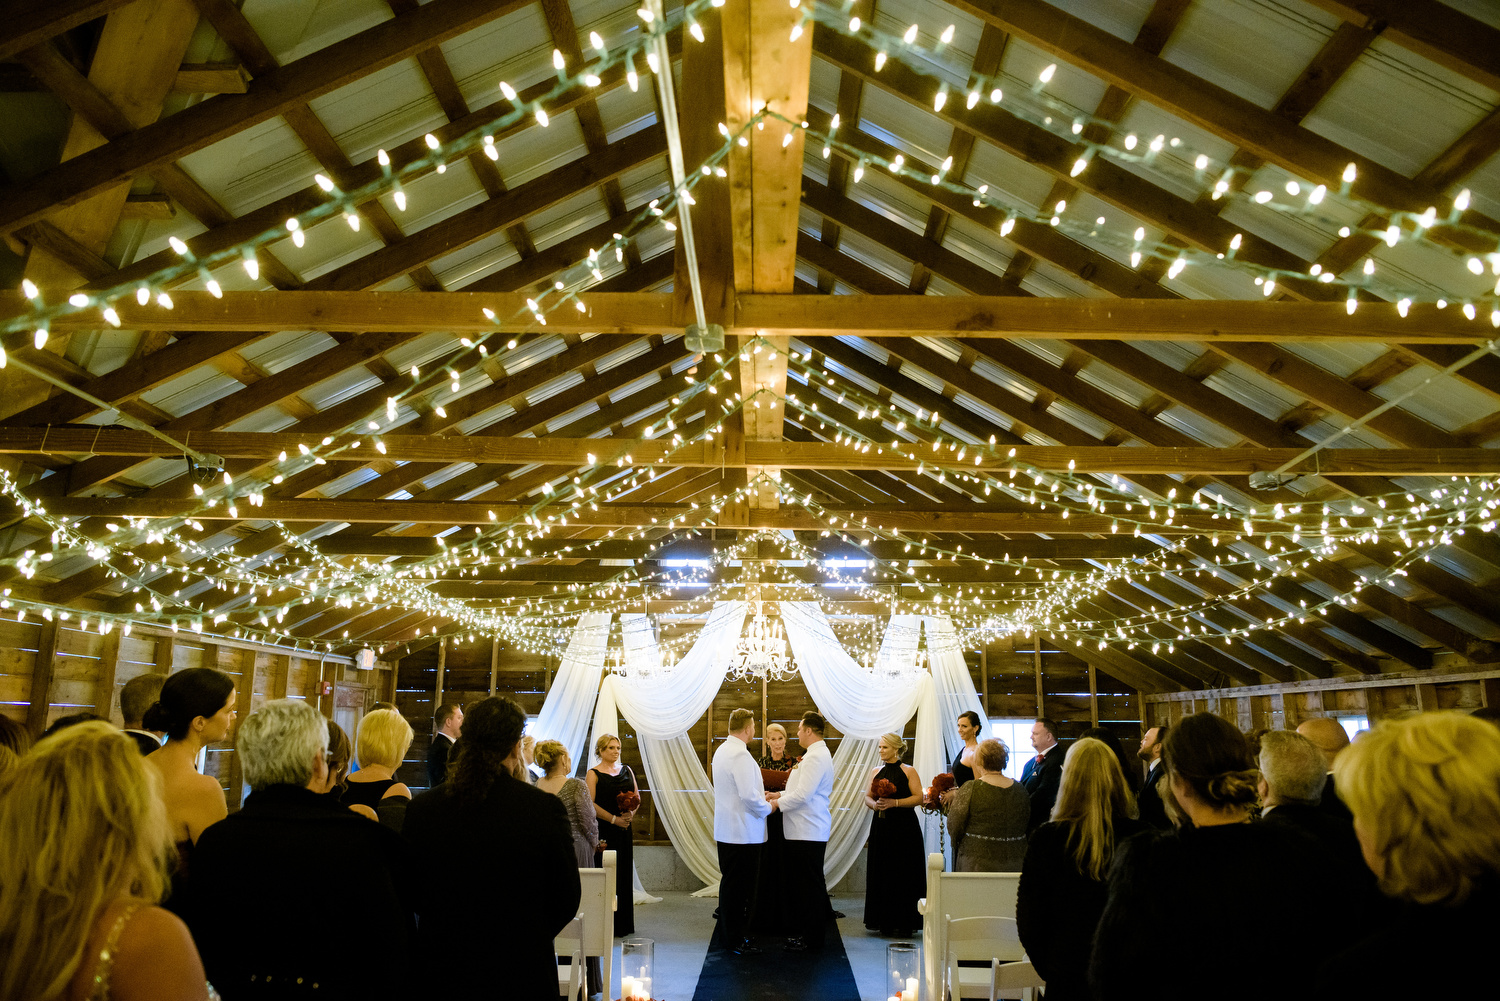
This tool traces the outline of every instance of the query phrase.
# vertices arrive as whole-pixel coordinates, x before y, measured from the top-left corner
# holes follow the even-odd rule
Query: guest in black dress
[[[1199,712],[1171,728],[1163,751],[1170,795],[1186,821],[1173,833],[1150,831],[1132,838],[1120,848],[1110,874],[1108,898],[1095,935],[1088,980],[1096,1001],[1206,997],[1231,1001],[1263,999],[1279,984],[1295,995],[1307,991],[1323,958],[1351,942],[1359,927],[1358,921],[1328,921],[1323,908],[1294,905],[1267,886],[1316,887],[1319,900],[1349,901],[1358,893],[1317,841],[1281,826],[1251,822],[1258,775],[1246,736],[1219,716]],[[1231,959],[1247,943],[1254,943],[1258,975],[1242,975]]]
[[[466,713],[463,738],[455,748],[445,784],[414,797],[406,813],[404,835],[419,859],[466,863],[461,884],[445,872],[424,880],[417,910],[420,919],[416,954],[426,961],[424,991],[450,998],[556,998],[558,987],[554,938],[579,913],[581,882],[567,813],[562,801],[524,781],[519,746],[526,717],[522,708],[508,698],[488,697],[470,707]],[[400,997],[387,992],[369,997]]]
[[[342,799],[345,806],[362,805],[377,811],[385,798],[399,797],[409,801],[412,795],[410,787],[394,778],[394,773],[401,765],[413,739],[414,731],[401,714],[394,709],[371,711],[360,721],[355,744],[360,770],[348,777]]]
[[[880,737],[879,752],[884,765],[872,771],[867,784],[865,805],[874,812],[867,848],[867,885],[864,921],[866,927],[883,935],[900,937],[915,933],[923,924],[917,910],[917,900],[926,895],[925,844],[916,811],[923,799],[923,783],[915,769],[901,762],[906,743],[899,734],[889,733]],[[877,799],[869,794],[879,779],[889,780],[895,788],[895,794]]]
[[[1366,861],[1385,893],[1405,906],[1398,919],[1357,923],[1374,933],[1324,964],[1315,993],[1321,998],[1426,996],[1444,998],[1482,996],[1492,978],[1492,952],[1500,919],[1500,732],[1492,723],[1457,712],[1441,712],[1379,724],[1340,754],[1333,767]]]
[[[615,850],[617,866],[617,900],[614,918],[614,934],[618,937],[634,934],[633,907],[634,878],[633,859],[633,831],[631,826],[636,810],[622,811],[619,802],[620,793],[640,792],[633,771],[621,761],[621,741],[614,734],[602,734],[596,741],[595,752],[600,762],[587,773],[586,779],[599,823],[600,851]],[[597,864],[602,865],[602,856]]]
[[[1097,740],[1082,738],[1068,750],[1053,819],[1033,832],[1023,863],[1017,895],[1016,919],[1021,940],[1039,975],[1046,980],[1049,1001],[1088,1000],[1087,972],[1094,931],[1106,904],[1108,869],[1118,846],[1128,838],[1149,828],[1135,817],[1136,806],[1113,751]]]
[[[755,902],[755,911],[751,919],[752,930],[767,935],[789,934],[779,912],[784,908],[799,903],[789,900],[783,890],[784,854],[784,816],[778,809],[766,818],[767,840],[762,851]],[[784,727],[775,722],[766,726],[763,742],[764,752],[758,763],[762,770],[789,773],[799,760],[787,749],[788,737]]]
[[[981,731],[980,716],[972,710],[960,714],[956,722],[956,729],[964,745],[953,761],[949,771],[954,777],[954,787],[940,794],[944,805],[951,805],[958,789],[976,777],[973,767],[974,759]],[[954,834],[952,840],[952,851],[951,856],[955,861],[955,869],[962,838],[962,834]]]

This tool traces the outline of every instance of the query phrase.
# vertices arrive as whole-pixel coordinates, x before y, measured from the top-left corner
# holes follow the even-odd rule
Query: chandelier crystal
[[[729,677],[734,680],[762,681],[785,681],[796,675],[797,671],[780,621],[768,618],[762,611],[762,603],[757,599],[753,603],[753,614],[739,640],[728,670]]]

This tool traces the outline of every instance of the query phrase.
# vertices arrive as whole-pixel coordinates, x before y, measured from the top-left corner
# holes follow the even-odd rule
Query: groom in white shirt
[[[806,712],[799,725],[798,739],[805,752],[801,760],[791,771],[785,792],[771,795],[773,806],[784,814],[785,860],[785,882],[794,894],[795,903],[790,912],[797,933],[788,939],[784,947],[788,952],[822,947],[829,912],[824,869],[826,846],[831,834],[830,798],[833,785],[833,766],[824,736],[827,721],[817,712]]]
[[[714,831],[721,874],[719,901],[721,939],[726,949],[736,955],[758,954],[762,950],[746,941],[749,913],[757,880],[762,849],[767,837],[766,819],[772,808],[765,791],[758,764],[747,749],[756,734],[753,714],[747,709],[736,709],[729,716],[729,736],[713,755],[712,770],[715,799]]]

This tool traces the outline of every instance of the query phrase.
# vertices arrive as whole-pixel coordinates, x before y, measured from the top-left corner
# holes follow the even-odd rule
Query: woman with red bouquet
[[[891,938],[913,935],[922,926],[916,903],[925,893],[925,845],[915,809],[923,804],[923,784],[915,769],[901,762],[906,743],[898,733],[887,733],[880,738],[879,751],[883,766],[872,771],[865,805],[875,813],[867,846],[867,890],[864,918],[866,928]]]
[[[600,762],[587,773],[586,779],[600,825],[600,838],[617,856],[617,898],[614,919],[614,934],[619,937],[634,934],[633,909],[633,834],[630,826],[640,802],[638,785],[632,770],[621,761],[621,742],[616,735],[605,733],[597,739],[595,749]]]

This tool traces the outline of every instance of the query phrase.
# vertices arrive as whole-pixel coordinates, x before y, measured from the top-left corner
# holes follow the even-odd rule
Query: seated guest
[[[1020,938],[1039,975],[1046,980],[1048,1001],[1089,998],[1087,972],[1094,930],[1104,909],[1107,895],[1106,877],[1119,844],[1150,827],[1135,818],[1136,807],[1114,751],[1098,740],[1085,737],[1071,746],[1066,754],[1058,798],[1050,821],[1033,832],[1025,856],[1017,893],[1016,916]]]
[[[1325,717],[1319,717],[1306,720],[1297,727],[1296,732],[1308,738],[1325,756],[1327,780],[1319,804],[1320,809],[1337,817],[1348,818],[1352,815],[1338,794],[1333,775],[1334,763],[1338,757],[1350,744],[1347,733],[1336,719]]]
[[[435,731],[425,759],[429,788],[439,785],[446,779],[448,762],[452,748],[459,738],[463,719],[462,707],[456,703],[444,703],[437,711],[434,717]]]
[[[470,706],[446,783],[415,796],[408,809],[403,833],[420,859],[493,860],[502,863],[467,868],[462,892],[455,892],[449,880],[428,880],[417,908],[420,917],[419,956],[476,958],[503,954],[503,970],[478,960],[446,964],[442,974],[443,994],[456,998],[500,996],[497,975],[503,980],[503,996],[529,999],[557,997],[557,970],[553,939],[577,915],[582,894],[579,868],[567,812],[561,801],[517,778],[525,713],[514,701],[492,696]],[[629,873],[622,871],[628,894]]]
[[[409,988],[415,872],[400,836],[319,795],[328,785],[328,729],[324,717],[306,701],[285,699],[266,703],[241,723],[236,744],[244,777],[252,790],[242,809],[202,833],[194,855],[192,928],[210,978],[225,1000],[319,997],[369,998],[402,996]],[[338,886],[339,908],[352,919],[333,919],[325,908],[308,903],[317,894],[308,866],[331,861],[355,876]],[[378,959],[370,954],[372,930],[379,938]]]
[[[32,736],[22,724],[0,714],[0,776],[13,766],[32,746]]]
[[[385,798],[399,797],[409,800],[412,795],[410,788],[394,778],[394,773],[401,765],[415,733],[402,715],[394,710],[376,710],[367,714],[359,724],[356,743],[359,770],[348,777],[342,801],[346,805],[364,805],[375,811]]]
[[[987,739],[979,742],[972,760],[974,779],[957,788],[949,806],[947,823],[956,845],[955,872],[1019,872],[1025,854],[1030,813],[1030,799],[1022,785],[1002,774],[1009,757],[1005,747],[999,740]]]
[[[1319,796],[1332,794],[1326,788],[1325,759],[1321,751],[1306,738],[1296,732],[1271,730],[1262,735],[1259,756],[1260,777],[1258,789],[1263,808],[1262,817],[1266,823],[1287,825],[1319,841],[1330,854],[1341,859],[1363,880],[1364,868],[1351,820],[1319,809]]]
[[[119,699],[123,722],[123,731],[135,741],[144,756],[157,750],[162,745],[163,733],[145,729],[142,720],[147,710],[159,700],[162,687],[167,679],[167,675],[155,672],[149,672],[136,676],[122,686]]]
[[[1374,933],[1324,966],[1316,993],[1325,998],[1426,996],[1443,997],[1481,996],[1500,918],[1500,734],[1492,724],[1453,711],[1382,723],[1358,739],[1335,762],[1335,775],[1350,811],[1363,855],[1384,893],[1408,905],[1400,920],[1369,924]]]
[[[158,906],[167,888],[172,846],[154,772],[147,768],[132,742],[105,721],[78,724],[43,741],[0,778],[0,938],[0,998],[206,1001],[208,989],[198,953],[183,921]]]
[[[227,737],[235,717],[236,694],[232,677],[212,668],[188,668],[170,676],[163,685],[159,699],[144,713],[143,726],[148,730],[161,730],[168,736],[165,743],[145,759],[160,779],[169,830],[177,849],[178,858],[167,906],[184,917],[189,906],[190,860],[193,848],[203,830],[227,816],[226,793],[216,777],[198,773],[197,762],[202,749]]]
[[[328,774],[324,789],[313,789],[330,802],[343,806],[342,801],[353,756],[353,745],[344,729],[331,719],[327,719],[328,739]],[[361,804],[344,807],[368,819],[378,819],[374,810]]]
[[[599,850],[599,828],[595,809],[586,783],[571,774],[572,762],[565,746],[557,740],[545,740],[534,744],[534,762],[545,773],[533,783],[538,790],[557,796],[566,809],[573,840],[574,857],[579,868],[595,868],[595,853]],[[591,996],[602,992],[602,966],[599,957],[590,957],[587,962],[587,993]]]
[[[42,733],[42,740],[64,729],[86,722],[109,722],[106,718],[92,712],[80,712],[59,717]]]
[[[1309,985],[1323,957],[1349,942],[1355,922],[1328,922],[1317,908],[1293,906],[1267,886],[1314,887],[1327,899],[1342,900],[1359,893],[1316,842],[1282,826],[1249,822],[1257,797],[1257,773],[1246,736],[1218,715],[1198,712],[1170,729],[1163,749],[1170,797],[1186,821],[1173,833],[1152,831],[1125,842],[1110,872],[1108,897],[1095,937],[1088,982],[1096,999],[1181,997],[1227,999],[1264,998],[1269,988],[1264,976],[1246,976],[1226,966],[1226,949],[1254,948],[1259,966],[1295,992]],[[1161,966],[1156,976],[1142,970],[1142,957],[1156,957]],[[1166,929],[1170,929],[1170,958],[1161,955]]]
[[[1137,795],[1142,779],[1141,768],[1137,759],[1127,755],[1118,737],[1105,727],[1095,726],[1084,731],[1082,737],[1096,739],[1102,742],[1114,753],[1121,768],[1122,776],[1134,799]]]

